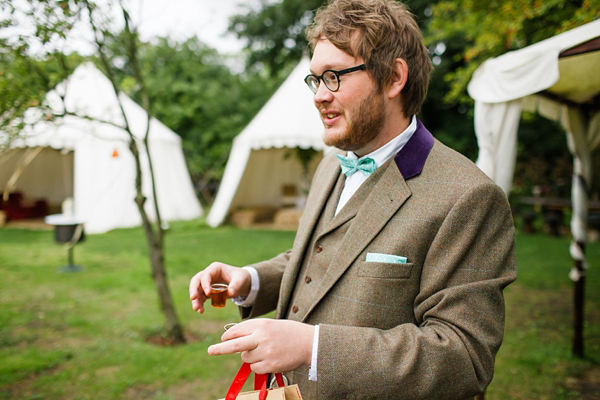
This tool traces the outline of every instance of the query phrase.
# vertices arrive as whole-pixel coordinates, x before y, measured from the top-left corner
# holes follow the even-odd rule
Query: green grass
[[[294,232],[243,230],[228,227],[210,229],[201,221],[174,223],[167,236],[166,255],[170,286],[179,315],[190,340],[188,344],[168,347],[151,344],[145,339],[162,329],[163,321],[148,264],[145,241],[141,229],[118,230],[102,235],[88,235],[86,241],[75,248],[75,262],[85,267],[81,273],[60,273],[60,267],[68,261],[65,246],[54,243],[52,231],[35,231],[6,228],[0,230],[0,399],[215,399],[223,397],[241,362],[239,356],[211,357],[206,354],[208,346],[218,341],[225,323],[239,321],[237,310],[231,303],[223,310],[209,309],[202,317],[191,310],[187,287],[191,276],[215,260],[241,265],[268,258],[292,245]],[[561,399],[598,398],[600,391],[600,293],[597,289],[600,275],[600,244],[588,244],[589,269],[586,294],[585,360],[571,357],[572,323],[572,284],[567,275],[573,263],[568,253],[569,239],[538,235],[517,237],[519,279],[506,290],[507,318],[505,341],[498,355],[494,380],[487,391],[486,399]]]

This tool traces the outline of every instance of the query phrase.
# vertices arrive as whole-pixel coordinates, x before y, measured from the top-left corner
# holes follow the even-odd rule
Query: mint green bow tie
[[[368,178],[377,168],[376,163],[374,159],[368,157],[360,159],[355,159],[338,155],[335,156],[340,160],[340,165],[343,173],[348,177],[350,176],[359,170]]]

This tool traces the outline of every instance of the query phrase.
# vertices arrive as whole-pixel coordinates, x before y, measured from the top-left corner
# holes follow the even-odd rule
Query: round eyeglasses
[[[319,87],[320,81],[323,81],[328,89],[333,92],[336,92],[340,87],[340,76],[349,73],[361,70],[365,70],[366,68],[364,64],[362,64],[357,66],[341,70],[325,70],[322,75],[318,76],[314,74],[310,74],[306,76],[304,80],[312,92],[316,94]]]

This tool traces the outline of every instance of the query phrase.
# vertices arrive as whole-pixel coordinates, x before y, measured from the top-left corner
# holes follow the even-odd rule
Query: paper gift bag
[[[238,372],[228,391],[226,398],[220,400],[302,400],[301,394],[297,385],[284,386],[281,374],[275,374],[279,388],[267,389],[267,384],[268,376],[265,374],[255,374],[255,391],[240,393],[245,383],[252,372],[249,364],[244,363]]]

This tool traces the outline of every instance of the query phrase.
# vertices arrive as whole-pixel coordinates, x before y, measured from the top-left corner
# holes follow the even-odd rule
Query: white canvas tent
[[[213,227],[222,224],[231,210],[250,207],[267,206],[280,207],[283,199],[282,187],[287,184],[302,186],[302,167],[293,155],[285,157],[289,150],[300,147],[304,149],[311,148],[321,151],[326,150],[322,140],[323,127],[319,114],[313,103],[313,95],[302,79],[310,72],[308,58],[303,58],[283,83],[253,119],[235,139],[217,195],[206,221]],[[309,172],[311,177],[323,153],[311,161]]]
[[[0,191],[19,192],[29,199],[42,198],[51,204],[59,204],[72,196],[75,215],[84,222],[86,233],[101,233],[116,228],[139,226],[141,219],[135,203],[135,161],[128,147],[129,137],[122,128],[124,120],[110,81],[90,62],[79,66],[69,78],[47,94],[46,100],[55,111],[62,112],[63,106],[57,94],[64,95],[67,110],[109,123],[72,116],[63,117],[58,121],[41,121],[23,131],[17,139],[13,140],[8,150],[0,154]],[[153,117],[150,123],[149,145],[155,176],[158,201],[162,219],[167,221],[197,218],[203,213],[194,192],[182,151],[180,137]],[[147,200],[145,206],[151,218],[155,218],[148,162],[141,139],[145,134],[148,120],[146,111],[121,92],[120,97],[128,122],[141,149],[142,187]],[[37,122],[39,109],[29,109],[26,117]]]
[[[516,153],[516,136],[521,110],[535,111],[548,118],[560,122],[567,133],[568,145],[574,160],[572,187],[572,199],[573,215],[571,226],[573,240],[570,251],[576,263],[569,276],[577,283],[582,283],[586,264],[584,251],[587,238],[587,223],[588,205],[587,182],[590,182],[592,173],[591,154],[600,144],[600,19],[519,50],[507,53],[499,57],[485,61],[475,72],[468,86],[468,92],[475,101],[475,128],[479,149],[478,166],[508,193],[511,189]]]

